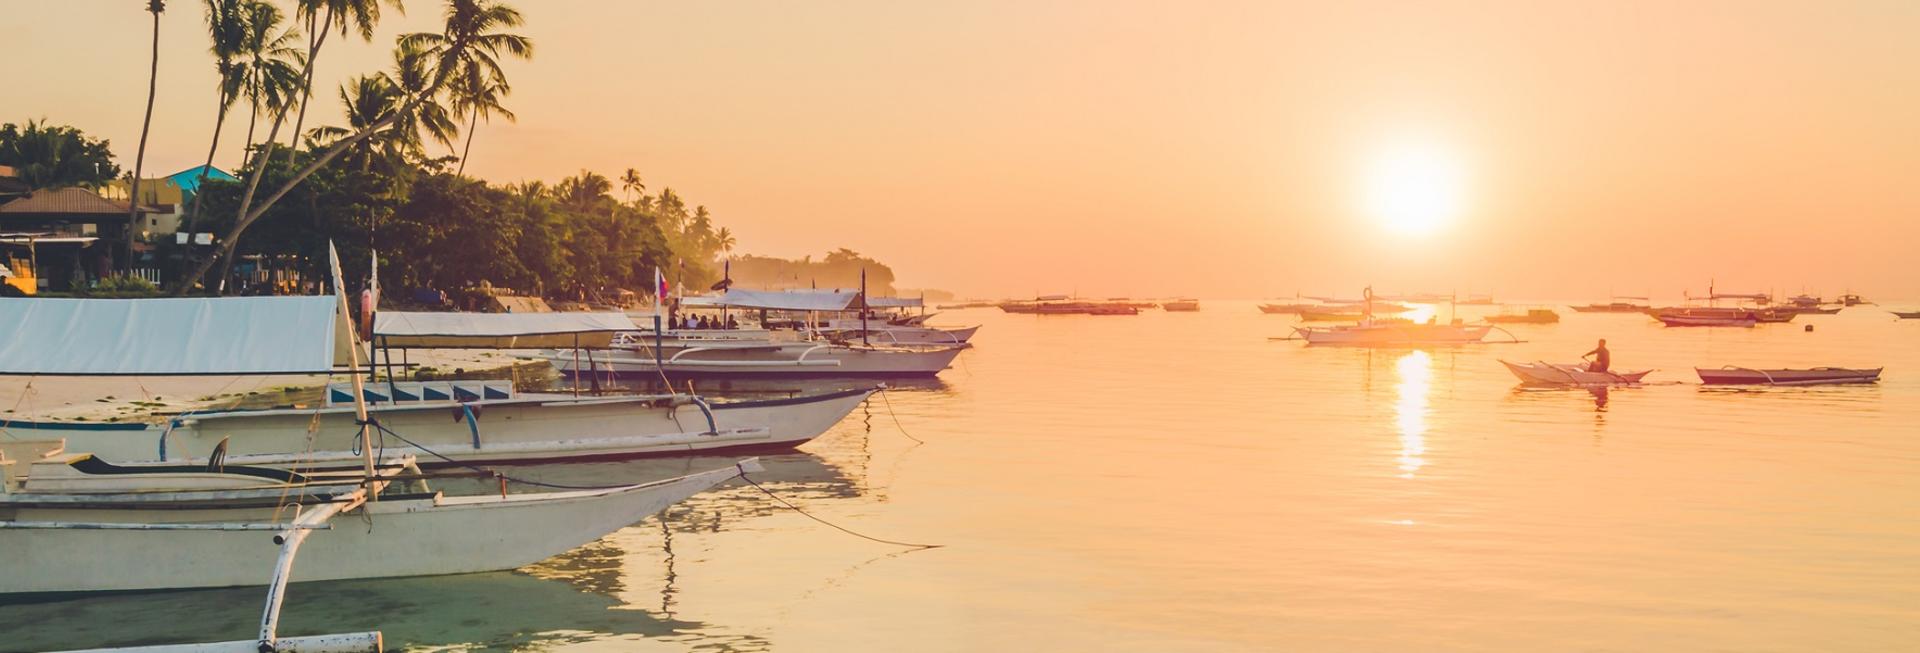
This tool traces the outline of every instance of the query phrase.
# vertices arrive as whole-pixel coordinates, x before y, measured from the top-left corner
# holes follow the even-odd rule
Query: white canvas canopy
[[[920,297],[868,297],[868,306],[875,308],[916,308],[925,305]]]
[[[374,338],[376,346],[397,348],[607,348],[616,332],[636,330],[635,324],[623,313],[564,312],[560,313],[464,313],[387,311],[375,313]]]
[[[731,289],[721,295],[688,297],[682,300],[682,305],[688,307],[725,307],[749,309],[804,311],[840,311],[855,310],[860,293],[854,290],[816,290],[812,289],[777,291]]]
[[[332,296],[112,299],[0,298],[0,374],[66,376],[117,375],[122,376],[304,374],[329,372],[337,365],[346,365],[354,342],[349,320],[342,318],[337,298]]]

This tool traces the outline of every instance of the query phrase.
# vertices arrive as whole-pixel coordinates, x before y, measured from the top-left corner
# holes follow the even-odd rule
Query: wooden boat
[[[1509,314],[1491,315],[1484,318],[1487,322],[1497,324],[1548,324],[1560,322],[1560,316],[1555,312],[1549,309],[1529,309],[1525,314]]]
[[[1781,310],[1773,308],[1763,308],[1752,311],[1757,323],[1783,323],[1790,322],[1800,313],[1793,310]]]
[[[1389,346],[1452,345],[1481,342],[1492,329],[1490,325],[1415,323],[1402,320],[1375,320],[1358,324],[1326,327],[1295,327],[1294,332],[1311,345]]]
[[[0,595],[268,585],[279,549],[269,541],[272,533],[310,529],[300,560],[298,581],[456,574],[519,568],[588,543],[744,472],[761,471],[752,459],[724,468],[654,482],[600,489],[544,493],[453,497],[397,482],[376,482],[371,497],[365,494],[358,471],[342,474],[301,474],[276,468],[213,464],[115,465],[91,456],[52,448],[24,464],[0,496],[0,546],[11,553],[0,561]],[[375,478],[389,479],[405,475],[406,461],[385,463]],[[370,519],[374,527],[325,528],[335,515],[354,524]]]
[[[1196,312],[1200,310],[1200,305],[1198,300],[1188,299],[1180,299],[1163,303],[1162,307],[1165,311],[1172,312]]]
[[[1627,302],[1612,302],[1603,304],[1598,303],[1592,304],[1571,306],[1572,310],[1583,313],[1643,313],[1651,309],[1649,305]]]
[[[1857,294],[1849,293],[1842,295],[1839,301],[1844,307],[1849,307],[1853,306],[1874,303],[1869,301]]]
[[[1136,315],[1140,313],[1140,308],[1132,304],[1120,303],[1101,304],[1090,307],[1086,312],[1088,315],[1105,316]]]
[[[1668,327],[1739,327],[1750,328],[1759,323],[1759,318],[1755,311],[1747,309],[1707,308],[1667,308],[1654,311],[1653,316]]]
[[[1598,386],[1639,384],[1652,370],[1625,372],[1589,372],[1584,364],[1552,364],[1543,362],[1529,363],[1516,363],[1500,360],[1503,365],[1526,385],[1539,386]]]
[[[1759,369],[1730,366],[1719,368],[1695,368],[1704,385],[1807,385],[1865,383],[1877,382],[1883,368],[1847,368],[1825,367],[1806,369]]]
[[[1920,319],[1920,311],[1903,312],[1897,311],[1891,311],[1892,314],[1896,315],[1897,319]]]
[[[641,342],[602,353],[590,359],[568,350],[543,350],[537,355],[549,361],[563,375],[589,377],[594,375],[649,376],[663,372],[676,377],[931,377],[946,369],[969,345],[947,346],[890,346],[824,341],[781,342],[768,340],[671,345],[656,349],[651,343]]]
[[[1359,322],[1364,319],[1364,315],[1359,313],[1347,313],[1320,311],[1302,311],[1298,313],[1300,321],[1311,322]]]
[[[1315,310],[1323,310],[1322,306],[1318,304],[1262,304],[1258,306],[1262,313],[1271,314],[1298,314],[1304,311]]]

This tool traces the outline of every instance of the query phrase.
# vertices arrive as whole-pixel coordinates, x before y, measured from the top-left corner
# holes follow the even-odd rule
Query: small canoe
[[[1890,311],[1899,319],[1920,319],[1920,311],[1905,312],[1895,311]]]
[[[1162,307],[1165,311],[1172,312],[1193,312],[1201,310],[1198,300],[1182,299],[1163,303]]]
[[[1877,382],[1883,368],[1847,368],[1825,367],[1806,369],[1759,369],[1730,366],[1719,368],[1695,368],[1704,385],[1809,385]]]
[[[1542,362],[1523,364],[1500,360],[1523,384],[1533,386],[1603,386],[1637,384],[1653,370],[1625,372],[1591,372],[1583,365],[1553,364]]]

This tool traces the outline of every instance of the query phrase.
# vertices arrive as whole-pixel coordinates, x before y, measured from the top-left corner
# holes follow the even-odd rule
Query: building
[[[140,240],[147,241],[175,234],[179,229],[201,183],[201,171],[206,170],[206,180],[239,181],[236,177],[213,166],[197,166],[167,176],[142,180],[140,184],[141,204],[154,209],[139,226]],[[114,180],[101,190],[101,196],[111,200],[126,202],[129,190],[129,180]]]
[[[4,282],[29,294],[45,291],[70,291],[78,284],[84,286],[112,273],[113,251],[127,229],[129,208],[125,202],[106,199],[94,191],[76,186],[0,195],[0,262],[10,270]],[[148,207],[141,207],[141,219],[152,210]]]

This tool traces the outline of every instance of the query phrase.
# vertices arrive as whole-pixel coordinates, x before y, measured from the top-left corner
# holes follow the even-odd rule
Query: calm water
[[[1198,313],[1114,317],[1006,315],[992,309],[949,312],[946,323],[985,323],[973,349],[937,382],[899,387],[875,402],[799,453],[769,457],[762,482],[821,517],[878,537],[947,546],[912,552],[847,536],[782,508],[745,486],[706,494],[591,545],[519,572],[444,578],[300,585],[291,590],[284,633],[383,629],[390,643],[425,650],[1185,650],[1887,650],[1920,647],[1920,322],[1898,323],[1873,306],[1756,329],[1666,329],[1642,316],[1571,314],[1559,325],[1509,327],[1524,343],[1426,351],[1329,349],[1267,339],[1287,334],[1292,317],[1259,314],[1250,302],[1213,301]],[[137,595],[0,607],[0,650],[251,638],[263,592],[250,589]],[[1572,361],[1599,336],[1610,339],[1617,369],[1657,368],[1652,385],[1595,396],[1583,391],[1521,391],[1495,359]],[[1691,366],[1887,366],[1878,386],[1736,391],[1701,389]],[[557,479],[633,480],[717,463],[704,459],[528,468],[522,473]]]

